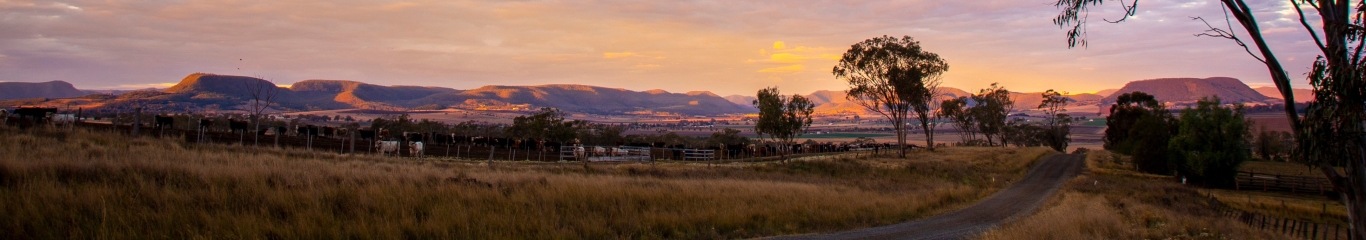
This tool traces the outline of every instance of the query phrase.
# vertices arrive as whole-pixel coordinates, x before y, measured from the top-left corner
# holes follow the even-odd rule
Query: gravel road
[[[773,239],[963,239],[982,232],[1001,224],[1032,213],[1067,181],[1079,174],[1084,165],[1084,154],[1059,154],[1050,156],[1033,166],[1022,180],[984,200],[966,208],[952,212],[923,219],[897,224],[871,228],[815,235],[787,236],[777,237]]]

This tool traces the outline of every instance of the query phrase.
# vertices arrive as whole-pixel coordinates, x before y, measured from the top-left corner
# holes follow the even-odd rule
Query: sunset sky
[[[807,93],[817,90],[842,90],[848,87],[829,73],[840,55],[853,43],[883,35],[912,36],[927,50],[941,55],[950,65],[945,85],[974,91],[996,81],[1014,91],[1041,91],[1052,88],[1077,93],[1119,87],[1131,80],[1171,77],[1235,76],[1254,86],[1271,86],[1266,69],[1230,40],[1193,36],[1207,27],[1189,17],[1203,16],[1219,27],[1226,23],[1217,1],[1141,0],[1138,15],[1119,25],[1101,21],[1120,17],[1123,10],[1117,2],[1098,7],[1090,15],[1089,48],[1067,49],[1064,31],[1050,22],[1059,10],[1048,0],[950,1],[913,0],[755,1],[290,1],[275,0],[55,1],[0,0],[0,81],[36,82],[62,79],[84,89],[166,87],[193,72],[257,76],[285,84],[308,79],[356,80],[384,85],[421,85],[467,89],[487,85],[587,84],[636,90],[662,89],[673,92],[704,90],[722,95],[751,94],[766,86],[779,86],[784,93]],[[1287,1],[1250,0],[1264,32],[1298,87],[1308,87],[1303,76],[1317,52]]]

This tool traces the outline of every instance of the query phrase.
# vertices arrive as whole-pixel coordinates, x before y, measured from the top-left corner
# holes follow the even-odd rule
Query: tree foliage
[[[1136,91],[1134,92],[1124,93],[1117,97],[1117,102],[1111,106],[1106,122],[1107,126],[1103,140],[1105,149],[1123,154],[1132,154],[1133,146],[1134,142],[1130,141],[1130,133],[1137,121],[1144,116],[1155,114],[1160,114],[1167,111],[1153,96],[1144,92]]]
[[[942,100],[939,113],[942,118],[947,118],[952,125],[959,134],[964,143],[975,141],[977,132],[975,120],[971,112],[971,106],[968,105],[971,100],[967,96],[957,98]]]
[[[1007,120],[1009,112],[1013,110],[1014,100],[1009,96],[1010,92],[1006,89],[997,83],[992,83],[990,87],[985,89],[981,89],[978,94],[973,94],[971,97],[975,104],[969,111],[976,125],[975,129],[985,137],[988,144],[1000,143],[1003,147],[1007,142],[1004,131],[1007,125]]]
[[[515,117],[512,125],[504,129],[506,136],[519,139],[536,139],[556,141],[562,142],[571,140],[577,137],[577,124],[573,121],[565,121],[566,114],[554,108],[543,107],[533,114]]]
[[[812,122],[811,115],[814,109],[814,104],[806,98],[796,94],[789,97],[781,95],[777,87],[769,87],[759,91],[753,103],[760,111],[755,127],[755,132],[762,136],[767,134],[774,143],[789,144],[797,137],[803,134]]]
[[[1202,182],[1215,187],[1233,186],[1238,169],[1244,161],[1250,159],[1249,126],[1241,104],[1230,107],[1221,106],[1219,97],[1206,97],[1197,102],[1197,107],[1181,110],[1178,132],[1171,140],[1168,147],[1171,151],[1171,159],[1175,163],[1177,173],[1196,182]]]
[[[1254,153],[1260,158],[1269,161],[1286,161],[1294,148],[1294,138],[1292,134],[1282,131],[1273,131],[1267,130],[1265,126],[1261,126],[1253,141],[1253,147]]]
[[[942,73],[948,70],[948,65],[937,54],[924,51],[917,41],[908,36],[897,38],[889,36],[881,36],[852,45],[832,71],[836,77],[845,81],[850,87],[847,91],[847,98],[868,110],[882,115],[892,123],[897,136],[898,146],[906,146],[906,122],[910,112],[914,110],[924,127],[928,125],[929,111],[937,88],[926,87],[930,85],[936,85]],[[905,157],[905,149],[898,147],[900,156]]]
[[[1038,107],[1044,111],[1045,115],[1045,126],[1044,141],[1046,145],[1057,151],[1065,152],[1069,142],[1071,141],[1069,136],[1071,127],[1072,119],[1066,112],[1065,108],[1071,100],[1059,92],[1050,89],[1041,94],[1044,99]]]

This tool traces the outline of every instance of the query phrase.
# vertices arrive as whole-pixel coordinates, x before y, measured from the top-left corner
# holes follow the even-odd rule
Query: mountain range
[[[709,92],[671,93],[661,90],[639,92],[616,88],[566,84],[527,86],[488,86],[467,90],[437,87],[413,86],[385,86],[345,80],[304,80],[287,87],[277,87],[273,83],[257,78],[238,76],[195,73],[185,77],[177,84],[167,89],[136,91],[116,95],[102,94],[86,95],[63,81],[65,88],[50,95],[15,95],[7,85],[0,85],[0,96],[17,96],[4,99],[23,99],[0,102],[0,106],[36,105],[55,106],[77,105],[98,109],[131,110],[135,105],[146,106],[153,111],[240,110],[252,99],[255,87],[264,86],[260,92],[275,92],[272,101],[278,110],[378,109],[382,110],[459,108],[505,110],[551,107],[571,112],[602,114],[647,113],[663,112],[690,115],[715,115],[752,112],[745,106],[735,104]],[[36,99],[32,98],[63,98],[59,99]]]
[[[273,101],[277,110],[379,109],[384,110],[460,108],[469,109],[504,110],[551,107],[571,112],[599,114],[654,113],[664,112],[688,115],[715,115],[758,112],[752,105],[753,96],[735,95],[722,97],[707,91],[673,93],[663,90],[632,91],[624,89],[572,84],[559,84],[528,86],[505,86],[493,85],[465,90],[440,87],[414,86],[384,86],[349,80],[304,80],[285,87],[279,87],[268,81],[251,77],[197,73],[184,77],[178,84],[163,90],[80,90],[63,81],[34,83],[14,82],[0,82],[0,106],[79,106],[97,109],[130,109],[135,106],[146,106],[156,111],[241,110],[253,97],[252,87],[275,92]],[[1168,78],[1133,81],[1118,89],[1067,95],[1073,101],[1072,105],[1108,105],[1122,93],[1141,91],[1152,94],[1161,101],[1179,104],[1193,102],[1203,96],[1218,95],[1226,102],[1279,103],[1279,95],[1274,88],[1251,88],[1237,79],[1222,77],[1206,78]],[[816,105],[815,112],[823,114],[851,113],[865,114],[863,107],[846,99],[845,91],[822,90],[803,95]],[[1011,92],[1017,110],[1036,108],[1043,98],[1040,93]],[[960,89],[943,87],[944,98],[969,97],[972,93]],[[1297,101],[1302,102],[1312,98],[1308,89],[1295,89]]]

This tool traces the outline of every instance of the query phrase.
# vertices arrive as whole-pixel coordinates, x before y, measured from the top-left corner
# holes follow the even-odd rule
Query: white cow
[[[422,142],[418,141],[414,141],[409,143],[410,151],[411,155],[416,157],[419,158],[423,157],[424,145]]]
[[[399,148],[399,141],[376,141],[375,146],[382,156],[390,152],[392,152],[397,156]]]
[[[621,148],[612,148],[612,153],[611,151],[612,156],[624,156],[629,155],[629,154],[628,150]]]
[[[602,147],[596,146],[594,146],[593,149],[593,154],[596,156],[604,156],[608,154],[608,153],[607,149]]]
[[[586,152],[585,148],[580,146],[581,147],[576,147],[573,151],[573,153],[576,159],[581,160],[585,160],[586,158]]]
[[[76,119],[74,114],[53,114],[51,117],[51,123],[55,126],[72,126]]]

